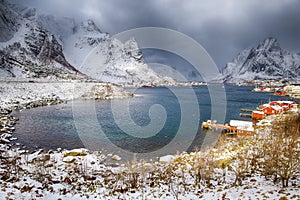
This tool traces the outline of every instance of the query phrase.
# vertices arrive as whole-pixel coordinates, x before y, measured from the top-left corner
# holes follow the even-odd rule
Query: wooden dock
[[[253,127],[253,122],[237,120],[230,120],[230,123],[228,124],[217,124],[216,121],[208,120],[206,122],[202,122],[202,126],[201,127],[202,129],[214,131],[218,132],[222,131],[221,132],[227,135],[236,136],[234,135],[243,136],[253,136],[255,132],[255,127]]]
[[[240,113],[240,117],[252,118],[252,114],[244,113]]]
[[[206,122],[202,122],[201,128],[204,129],[208,129],[212,130],[221,131],[225,133],[231,133],[236,132],[236,128],[233,127],[228,125],[229,124],[217,124],[216,122],[209,120]]]
[[[252,118],[252,114],[253,110],[242,108],[239,109],[243,112],[241,114],[240,112],[240,117],[251,118]]]
[[[252,112],[253,110],[242,108],[239,109],[243,112]]]

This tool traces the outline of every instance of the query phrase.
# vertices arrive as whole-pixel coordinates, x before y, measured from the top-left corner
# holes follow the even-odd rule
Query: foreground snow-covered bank
[[[50,151],[38,150],[33,153],[11,146],[8,140],[13,139],[13,130],[16,120],[9,113],[11,109],[22,109],[54,104],[75,98],[90,98],[103,99],[131,96],[121,88],[113,84],[95,83],[19,83],[1,83],[0,87],[1,97],[1,110],[0,127],[1,131],[0,154],[0,199],[283,199],[300,199],[299,141],[292,137],[287,137],[278,139],[271,137],[272,129],[268,128],[261,129],[260,134],[255,137],[243,138],[227,138],[220,140],[217,147],[203,152],[184,153],[162,157],[158,160],[124,162],[119,156],[101,152],[90,152],[86,149],[64,150],[59,149]],[[289,183],[287,187],[281,187],[281,177],[285,177],[283,172],[287,169],[289,176]],[[292,128],[286,130],[294,130],[292,124],[285,124]],[[282,116],[282,121],[290,122]],[[291,168],[285,164],[291,164]]]
[[[120,164],[120,157],[99,152],[90,152],[85,149],[77,149],[69,151],[60,150],[44,152],[40,150],[30,154],[26,151],[13,149],[9,150],[6,145],[1,145],[0,199],[171,199],[293,199],[299,199],[300,185],[299,170],[292,181],[292,185],[286,188],[281,188],[279,184],[267,179],[256,172],[250,173],[243,177],[241,184],[235,185],[237,167],[247,167],[233,159],[240,153],[234,148],[238,147],[237,143],[233,142],[232,148],[216,149],[206,152],[184,153],[174,156],[168,156],[157,161],[135,161],[125,164]],[[243,172],[250,170],[241,168]]]

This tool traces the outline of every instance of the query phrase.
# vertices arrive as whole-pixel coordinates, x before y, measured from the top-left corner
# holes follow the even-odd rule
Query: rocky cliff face
[[[89,53],[95,47],[105,40],[109,38],[109,35],[106,33],[102,33],[92,20],[87,20],[82,22],[78,22],[74,19],[65,17],[55,17],[51,15],[37,15],[36,18],[37,23],[42,27],[55,35],[56,38],[58,38],[59,42],[63,47],[63,52],[68,62],[78,69],[79,69],[83,62],[85,58]]]
[[[160,76],[150,69],[144,61],[141,50],[140,50],[136,41],[132,39],[124,43],[110,37],[107,33],[103,33],[91,19],[79,23],[75,19],[64,17],[57,17],[50,15],[38,15],[35,8],[29,8],[19,5],[14,5],[1,1],[0,6],[0,24],[1,28],[0,33],[0,77],[11,77],[50,78],[74,79],[86,77],[78,71],[80,71],[95,79],[115,83],[138,86],[142,85],[155,83],[159,84],[166,83],[176,83],[172,78]],[[101,51],[94,61],[87,66],[84,64],[90,53],[95,47]]]
[[[77,22],[76,20],[69,18],[56,17],[49,15],[39,15],[41,16],[36,16],[38,24],[44,28],[54,33],[64,47],[63,51],[68,61],[79,70],[95,79],[106,82],[110,82],[125,85],[132,85],[136,86],[152,84],[174,84],[175,82],[172,78],[161,76],[148,67],[143,58],[142,52],[139,47],[137,42],[132,38],[123,43],[109,36],[109,34],[102,32],[91,19],[81,22]],[[97,55],[94,55],[92,59],[89,56],[94,49],[97,48]]]
[[[84,78],[82,74],[68,63],[63,53],[61,43],[60,45],[54,35],[41,27],[36,23],[23,17],[22,14],[16,12],[11,5],[5,2],[0,2],[0,9],[1,13],[0,22],[1,26],[0,43],[0,77],[13,77],[36,78],[73,79]]]
[[[133,86],[137,86],[155,84],[175,84],[175,82],[172,78],[166,77],[161,76],[157,74],[145,64],[141,51],[138,46],[137,42],[132,38],[126,42],[123,43],[116,39],[111,38],[104,41],[94,49],[92,53],[88,56],[85,63],[81,67],[81,71],[95,78],[100,78],[100,80],[107,82],[119,83],[123,85]]]
[[[217,78],[220,80],[223,80],[224,82],[233,83],[241,82],[250,80],[267,79],[290,80],[300,80],[300,55],[295,53],[290,52],[281,48],[278,42],[275,38],[267,38],[256,47],[251,49],[247,49],[238,54],[238,56],[231,62],[226,65],[222,73],[222,76]]]
[[[6,6],[4,6],[4,1],[0,1],[0,42],[4,42],[11,39],[13,36],[17,31],[21,25],[21,23],[18,14],[13,11],[14,10],[9,9],[8,10]]]

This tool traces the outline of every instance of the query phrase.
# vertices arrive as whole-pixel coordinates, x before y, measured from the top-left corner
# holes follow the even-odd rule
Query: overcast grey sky
[[[230,61],[243,49],[254,46],[267,37],[272,36],[277,38],[282,47],[295,52],[300,52],[300,0],[185,0],[93,0],[28,0],[24,1],[18,0],[13,0],[10,2],[16,2],[38,8],[43,12],[64,16],[75,17],[81,19],[90,18],[94,20],[103,32],[107,32],[113,34],[133,28],[152,26],[163,27],[173,29],[181,32],[193,38],[201,44],[209,53],[217,64],[219,68],[223,68],[226,63]]]

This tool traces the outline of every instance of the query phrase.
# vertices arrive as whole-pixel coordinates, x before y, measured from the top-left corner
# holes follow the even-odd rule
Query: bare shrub
[[[297,171],[300,167],[300,142],[299,138],[300,128],[300,120],[299,115],[288,115],[274,122],[270,135],[266,139],[262,147],[264,151],[265,155],[263,165],[264,168],[263,173],[266,177],[273,177],[274,184],[279,178],[282,184],[282,187],[287,187],[290,179]]]

